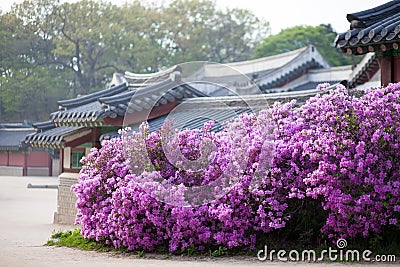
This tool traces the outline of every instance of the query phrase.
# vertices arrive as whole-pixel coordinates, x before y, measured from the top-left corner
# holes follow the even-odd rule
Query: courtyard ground
[[[57,185],[59,180],[55,177],[18,177],[0,176],[0,266],[8,267],[19,266],[72,266],[150,266],[187,266],[191,267],[200,266],[228,266],[232,267],[239,266],[290,266],[294,265],[300,267],[310,265],[306,263],[261,262],[254,258],[233,257],[225,258],[191,258],[175,256],[169,259],[135,258],[134,256],[118,255],[111,253],[101,253],[90,251],[83,251],[61,247],[51,247],[43,246],[54,231],[74,228],[74,226],[53,225],[53,215],[57,207],[57,190],[50,188],[27,188],[27,184],[38,185]],[[315,267],[324,266],[366,266],[366,264],[315,263],[310,264]],[[382,264],[373,264],[373,266],[385,266]]]

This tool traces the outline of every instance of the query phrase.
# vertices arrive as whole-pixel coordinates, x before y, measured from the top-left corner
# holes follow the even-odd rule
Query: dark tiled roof
[[[313,69],[327,68],[330,67],[329,63],[325,60],[315,47],[310,45],[300,53],[292,60],[284,65],[269,72],[263,76],[258,77],[255,81],[262,91],[273,88],[279,87],[289,82],[302,74],[308,70]]]
[[[150,86],[166,80],[170,77],[170,75],[177,71],[180,73],[181,69],[179,65],[175,65],[170,68],[155,73],[145,74],[139,74],[135,73],[127,72],[123,75],[123,78],[126,82],[130,88],[138,88]]]
[[[65,142],[65,138],[71,135],[79,133],[85,131],[91,131],[84,127],[64,126],[58,126],[60,127],[46,128],[45,130],[27,135],[25,139],[25,143],[29,144],[34,147],[58,148],[62,148]]]
[[[35,132],[39,132],[54,128],[55,126],[55,124],[51,121],[46,121],[44,122],[38,122],[33,124],[32,127],[37,131]]]
[[[369,81],[374,74],[379,70],[379,64],[375,53],[368,53],[363,59],[355,68],[352,75],[349,80],[349,87],[352,88],[356,87]]]
[[[138,89],[130,89],[125,84],[116,86],[112,88],[98,92],[82,97],[58,102],[62,109],[51,114],[50,117],[53,123],[58,126],[78,126],[95,127],[103,124],[103,119],[108,116],[112,117],[118,115],[123,117],[133,96],[135,96],[134,103],[131,103],[132,110],[137,111],[146,110],[150,109],[154,106],[163,105],[184,98],[206,96],[205,94],[186,84],[182,84],[180,80],[168,78],[168,79],[153,85]]]
[[[187,99],[175,110],[168,114],[153,119],[147,120],[151,133],[159,129],[165,121],[172,121],[175,128],[182,129],[201,129],[205,123],[211,120],[215,122],[212,131],[217,132],[222,130],[225,123],[243,113],[257,112],[263,109],[277,101],[284,102],[296,99],[298,105],[302,104],[309,98],[321,92],[315,89],[304,91],[267,94],[261,95],[239,96],[210,97],[204,98],[197,98]],[[101,140],[114,138],[121,136],[116,132],[111,132],[102,135]],[[138,131],[141,123],[142,122],[131,125],[130,126],[133,131]]]
[[[36,131],[26,137],[25,142],[33,146],[58,148],[63,146],[67,137],[86,131],[90,131],[89,127],[97,127],[103,125],[103,119],[108,116],[113,117],[118,115],[124,116],[129,106],[130,110],[137,111],[147,109],[151,109],[153,106],[162,105],[185,98],[206,96],[206,95],[192,87],[181,82],[178,74],[172,76],[170,75],[168,79],[153,85],[138,89],[132,89],[124,84],[118,85],[108,89],[85,96],[69,100],[59,101],[60,110],[51,114],[50,121],[37,123],[33,125]],[[134,103],[129,104],[134,95]]]
[[[35,123],[31,126],[35,129],[35,132],[29,134],[24,138],[24,143],[33,147],[58,148],[64,147],[65,139],[67,137],[84,131],[89,129],[84,127],[74,126],[58,126],[52,121],[46,121],[42,122]],[[75,107],[71,110],[76,109]]]
[[[321,92],[317,90],[308,90],[305,91],[278,93],[260,95],[240,96],[213,97],[185,99],[177,109],[169,114],[148,120],[151,132],[159,129],[163,123],[167,120],[174,122],[174,127],[182,129],[199,129],[203,126],[205,122],[212,120],[216,122],[212,130],[216,132],[222,130],[224,123],[243,113],[256,112],[267,107],[277,101],[289,101],[295,98],[299,105],[309,98]],[[29,134],[26,138],[26,142],[33,146],[57,148],[63,147],[66,137],[82,132],[89,129],[84,127],[62,126],[52,128],[52,122],[35,123],[37,133]],[[112,137],[117,137],[118,133],[114,133],[104,134],[101,139],[105,136]],[[133,130],[138,130],[141,123],[138,123],[131,126]]]
[[[359,12],[350,14],[347,15],[347,20],[351,23],[349,31],[340,34],[336,37],[335,44],[344,51],[348,48],[360,47],[356,50],[358,54],[362,54],[375,51],[373,46],[396,43],[400,40],[400,0],[395,0],[374,8]],[[391,46],[397,50],[398,48],[398,44]],[[387,49],[386,45],[383,50]]]
[[[50,121],[43,122],[39,122],[32,125],[35,130],[36,131],[25,136],[24,143],[34,147],[59,148],[63,147],[65,142],[65,138],[71,135],[79,133],[88,129],[84,127],[72,126],[56,126],[54,122]]]
[[[127,71],[123,73],[114,73],[112,80],[110,83],[111,87],[116,85],[123,84],[127,84],[129,88],[133,89],[137,89],[153,85],[168,79],[170,75],[177,71],[181,73],[181,68],[178,64],[167,69],[159,71],[154,73],[142,74],[134,73]]]
[[[288,90],[289,91],[300,91],[313,89],[317,88],[318,85],[322,83],[336,84],[340,82],[340,81],[335,80],[337,81],[333,81],[315,82],[313,81],[307,82],[301,85],[299,85],[295,87]]]
[[[214,97],[189,99],[181,104],[176,110],[166,115],[153,119],[148,120],[149,127],[151,132],[158,130],[166,120],[174,122],[174,127],[180,129],[199,129],[208,121],[213,120],[215,124],[211,131],[217,132],[222,130],[224,123],[245,112],[247,113],[256,112],[266,108],[275,102],[279,101],[283,102],[295,99],[297,100],[298,104],[302,104],[304,101],[320,92],[317,89],[304,91],[268,94],[261,95],[239,96]],[[137,132],[141,123],[137,123],[130,127]]]
[[[186,104],[195,110],[202,109],[221,109],[219,110],[228,109],[250,109],[256,112],[262,109],[266,108],[270,105],[272,105],[276,102],[284,102],[289,101],[295,99],[298,103],[302,104],[306,100],[311,97],[322,92],[316,89],[310,89],[312,90],[307,90],[292,92],[284,92],[264,94],[252,95],[231,96],[215,97],[199,98],[189,99]]]
[[[0,128],[0,150],[17,150],[24,149],[26,146],[24,142],[25,138],[28,134],[30,134],[34,133],[34,129],[32,128]]]
[[[108,106],[107,110],[123,117],[128,108],[133,112],[137,111],[148,110],[155,106],[164,105],[168,103],[183,99],[184,98],[203,97],[207,95],[187,84],[176,81],[166,80],[155,85],[127,93],[105,98],[98,99],[99,101]]]
[[[269,79],[270,81],[263,83],[260,82],[260,89],[264,92],[269,89],[276,88],[281,86],[292,80],[294,77],[298,77],[299,76],[307,70],[310,69],[314,69],[323,68],[323,67],[320,63],[313,59],[311,59],[308,61],[303,63],[289,71],[288,71],[280,76],[273,80]]]
[[[150,128],[150,132],[160,129],[163,124],[166,120],[173,122],[174,128],[181,129],[201,129],[205,123],[211,120],[215,122],[215,124],[211,130],[215,132],[219,132],[223,129],[223,125],[228,121],[236,117],[245,112],[251,112],[251,109],[240,108],[232,109],[221,109],[215,108],[213,109],[198,109],[186,110],[172,113],[154,119],[148,120],[148,123]],[[132,130],[138,131],[141,123],[139,123],[132,126]]]
[[[296,79],[311,69],[318,69],[329,68],[330,64],[326,60],[312,44],[308,46],[295,50],[272,56],[244,61],[225,64],[208,63],[204,64],[203,68],[193,73],[194,80],[218,84],[225,87],[230,88],[234,91],[246,94],[255,94],[260,92],[255,86],[256,84],[264,93],[267,89],[278,88]]]
[[[60,105],[60,110],[50,114],[50,118],[53,123],[58,126],[87,126],[89,127],[98,126],[102,124],[101,120],[106,114],[105,110],[103,106],[98,100],[103,97],[106,97],[114,95],[122,94],[130,90],[126,84],[121,84],[104,90],[80,97],[73,99],[58,101],[59,107]]]
[[[96,100],[95,102],[91,102],[80,106],[76,106],[72,108],[55,112],[50,115],[50,117],[55,125],[61,126],[62,125],[66,126],[71,125],[77,126],[75,125],[87,126],[91,127],[101,125],[101,122],[98,122],[99,118],[100,120],[105,113],[102,105]]]
[[[58,101],[58,105],[62,108],[71,108],[81,106],[93,102],[97,101],[97,99],[101,97],[105,97],[117,94],[123,92],[127,90],[127,88],[126,84],[121,84],[110,88],[96,92],[87,95],[72,99]]]
[[[32,127],[31,123],[25,121],[21,123],[0,123],[0,129],[11,129],[28,128],[32,128]]]

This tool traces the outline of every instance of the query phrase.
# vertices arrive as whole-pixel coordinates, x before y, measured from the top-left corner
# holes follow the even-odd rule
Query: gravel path
[[[149,256],[139,259],[132,256],[117,255],[110,253],[87,252],[74,249],[43,246],[53,231],[70,229],[74,226],[64,226],[52,224],[53,214],[56,209],[57,189],[49,189],[27,188],[27,184],[38,185],[55,185],[59,182],[55,177],[16,177],[0,176],[0,265],[9,267],[18,266],[52,266],[97,266],[166,266],[187,266],[191,267],[200,266],[288,266],[296,265],[301,267],[309,265],[316,266],[341,266],[345,264],[333,263],[318,263],[309,264],[303,263],[261,262],[253,258],[218,258],[214,259],[204,258],[197,259],[191,258],[172,257],[171,259],[154,259]],[[348,264],[345,266],[366,266],[366,264]]]

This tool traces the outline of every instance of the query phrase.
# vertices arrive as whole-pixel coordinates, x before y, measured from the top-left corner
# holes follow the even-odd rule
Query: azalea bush
[[[351,96],[344,87],[340,87],[333,91],[310,99],[301,108],[293,109],[293,103],[277,106],[273,108],[277,128],[276,151],[272,173],[282,179],[287,190],[289,199],[318,199],[322,208],[328,212],[325,224],[321,231],[330,238],[366,237],[373,233],[379,233],[384,225],[399,226],[400,180],[400,151],[399,147],[400,127],[400,84],[392,84],[385,88],[367,90],[364,96],[359,98]]]
[[[150,133],[147,125],[143,124],[138,132],[122,131],[122,137],[103,141],[101,149],[93,148],[83,162],[78,183],[73,188],[78,198],[76,205],[78,210],[76,222],[81,224],[83,237],[104,241],[117,247],[126,247],[131,250],[143,250],[152,251],[159,247],[167,247],[171,253],[193,247],[200,250],[221,246],[229,248],[242,247],[254,249],[257,244],[257,238],[271,234],[278,229],[282,231],[293,226],[291,220],[300,214],[318,213],[321,224],[317,230],[328,239],[364,237],[380,232],[387,224],[399,228],[400,210],[400,150],[399,146],[400,126],[400,84],[392,84],[387,87],[367,90],[362,97],[354,97],[343,87],[324,92],[327,85],[320,85],[321,93],[295,108],[295,101],[284,104],[277,103],[272,107],[255,114],[244,114],[226,124],[223,131],[216,133],[211,132],[213,122],[206,123],[201,130],[175,130],[172,123],[166,123],[160,130]]]

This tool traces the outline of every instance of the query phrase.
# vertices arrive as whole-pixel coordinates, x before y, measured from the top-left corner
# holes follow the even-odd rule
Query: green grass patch
[[[116,248],[111,245],[105,243],[105,241],[97,241],[93,239],[84,238],[78,228],[73,229],[75,230],[68,230],[64,232],[60,231],[53,233],[50,238],[44,246],[52,246],[67,247],[74,248],[87,251],[108,252],[121,253],[127,253],[130,255],[138,257],[143,257],[145,252],[143,251],[129,251],[126,247]]]
[[[48,246],[61,246],[66,247],[77,248],[83,250],[92,250],[94,251],[105,252],[117,250],[111,246],[106,244],[102,241],[97,241],[93,239],[88,239],[83,237],[80,231],[81,230],[77,228],[73,230],[69,230],[65,232],[60,231],[53,234],[52,235],[45,245]]]
[[[83,237],[80,231],[81,230],[77,228],[73,230],[68,230],[64,232],[60,231],[53,233],[50,238],[44,246],[54,246],[75,248],[87,251],[110,252],[118,252],[136,256],[139,257],[145,257],[145,251],[130,251],[126,248],[116,248],[111,245],[107,245],[104,241],[97,241],[93,239],[88,239]],[[240,253],[239,250],[235,251],[229,251],[226,247],[220,246],[216,248],[214,247],[204,250],[200,251],[194,247],[190,247],[180,252],[173,254],[169,253],[166,246],[161,246],[156,248],[154,252],[155,254],[164,255],[164,259],[168,259],[175,255],[190,257],[220,257],[238,255],[249,255],[249,251],[247,251]]]

